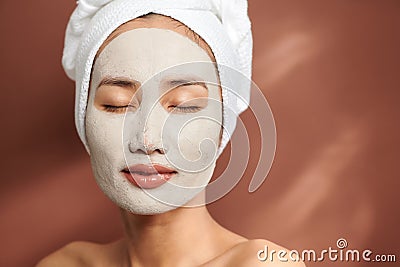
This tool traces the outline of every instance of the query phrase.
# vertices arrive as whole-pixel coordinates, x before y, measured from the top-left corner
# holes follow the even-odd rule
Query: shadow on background
[[[249,166],[244,177],[231,193],[209,206],[212,214],[224,226],[250,238],[265,238],[292,249],[320,249],[335,248],[337,239],[345,237],[351,249],[370,249],[376,253],[396,254],[400,258],[398,195],[399,186],[398,157],[400,131],[398,103],[399,99],[400,39],[400,3],[396,1],[273,1],[249,0],[254,32],[254,80],[267,97],[275,117],[278,137],[276,157],[270,173],[261,188],[253,194],[248,194],[247,189],[256,165],[260,142],[257,129],[249,131],[252,149]],[[92,176],[89,159],[75,132],[73,121],[74,84],[65,77],[60,64],[65,26],[76,1],[33,1],[22,4],[17,1],[4,0],[0,5],[2,96],[2,141],[0,203],[1,254],[0,266],[30,266],[47,254],[74,240],[109,242],[122,234],[118,210],[98,189]],[[254,117],[248,110],[241,117],[251,130],[257,125]],[[220,159],[217,173],[221,172],[228,159],[228,152]],[[336,266],[360,266],[365,264],[336,262]],[[322,263],[308,263],[307,266],[335,265],[331,261]]]

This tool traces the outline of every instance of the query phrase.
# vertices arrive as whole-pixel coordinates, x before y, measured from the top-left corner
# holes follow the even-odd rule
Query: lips
[[[164,166],[155,164],[151,165],[138,164],[129,167],[122,170],[122,172],[129,182],[136,186],[140,188],[147,189],[155,188],[160,186],[165,183],[174,176],[177,172],[171,169]]]

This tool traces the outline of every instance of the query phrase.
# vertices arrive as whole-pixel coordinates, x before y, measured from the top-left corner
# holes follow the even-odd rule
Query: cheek
[[[87,140],[91,154],[91,157],[97,160],[106,161],[110,163],[120,158],[123,153],[122,140],[123,120],[123,116],[107,114],[98,110],[92,106],[93,107],[88,108],[86,116],[86,132]]]
[[[188,123],[181,131],[179,135],[178,143],[180,151],[182,154],[182,156],[191,161],[197,161],[201,159],[203,161],[210,162],[214,157],[219,144],[219,140],[221,125],[211,119],[201,118]]]
[[[175,154],[168,157],[171,163],[180,170],[179,175],[176,180],[170,181],[174,184],[181,187],[203,187],[207,185],[211,178],[215,167],[218,146],[219,144],[219,137],[221,126],[212,120],[202,119],[198,119],[186,124],[184,128],[180,131],[177,149],[171,153]]]
[[[188,119],[179,132],[179,136],[178,143],[180,151],[187,160],[196,161],[201,160],[206,165],[215,160],[220,141],[222,129],[222,103],[218,100],[216,94],[215,98],[209,98],[207,108],[201,112]],[[216,93],[210,91],[211,95]]]

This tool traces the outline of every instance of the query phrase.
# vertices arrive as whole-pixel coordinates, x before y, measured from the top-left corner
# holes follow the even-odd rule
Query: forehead
[[[100,48],[97,53],[96,58],[111,41],[116,38],[123,33],[134,29],[145,28],[154,28],[170,30],[182,35],[190,39],[207,52],[212,61],[215,62],[215,58],[211,49],[208,45],[203,39],[184,24],[170,17],[162,15],[152,13],[135,19],[123,24],[113,31],[110,35],[105,41]]]
[[[103,77],[110,76],[119,77],[124,76],[142,82],[151,79],[155,81],[167,75],[195,75],[202,79],[212,82],[216,82],[216,71],[215,66],[206,51],[188,38],[170,30],[153,28],[139,28],[124,32],[114,39],[107,45],[99,56],[94,66],[95,72],[95,76]]]

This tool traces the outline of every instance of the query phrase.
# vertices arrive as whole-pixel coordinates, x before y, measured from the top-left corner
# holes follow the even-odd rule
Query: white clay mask
[[[98,184],[105,194],[119,206],[135,214],[152,214],[163,213],[186,204],[198,194],[210,182],[215,166],[217,149],[220,139],[222,120],[222,105],[216,67],[206,51],[190,39],[171,30],[150,28],[141,28],[124,32],[109,43],[99,55],[94,65],[86,116],[86,132],[94,175]]]

